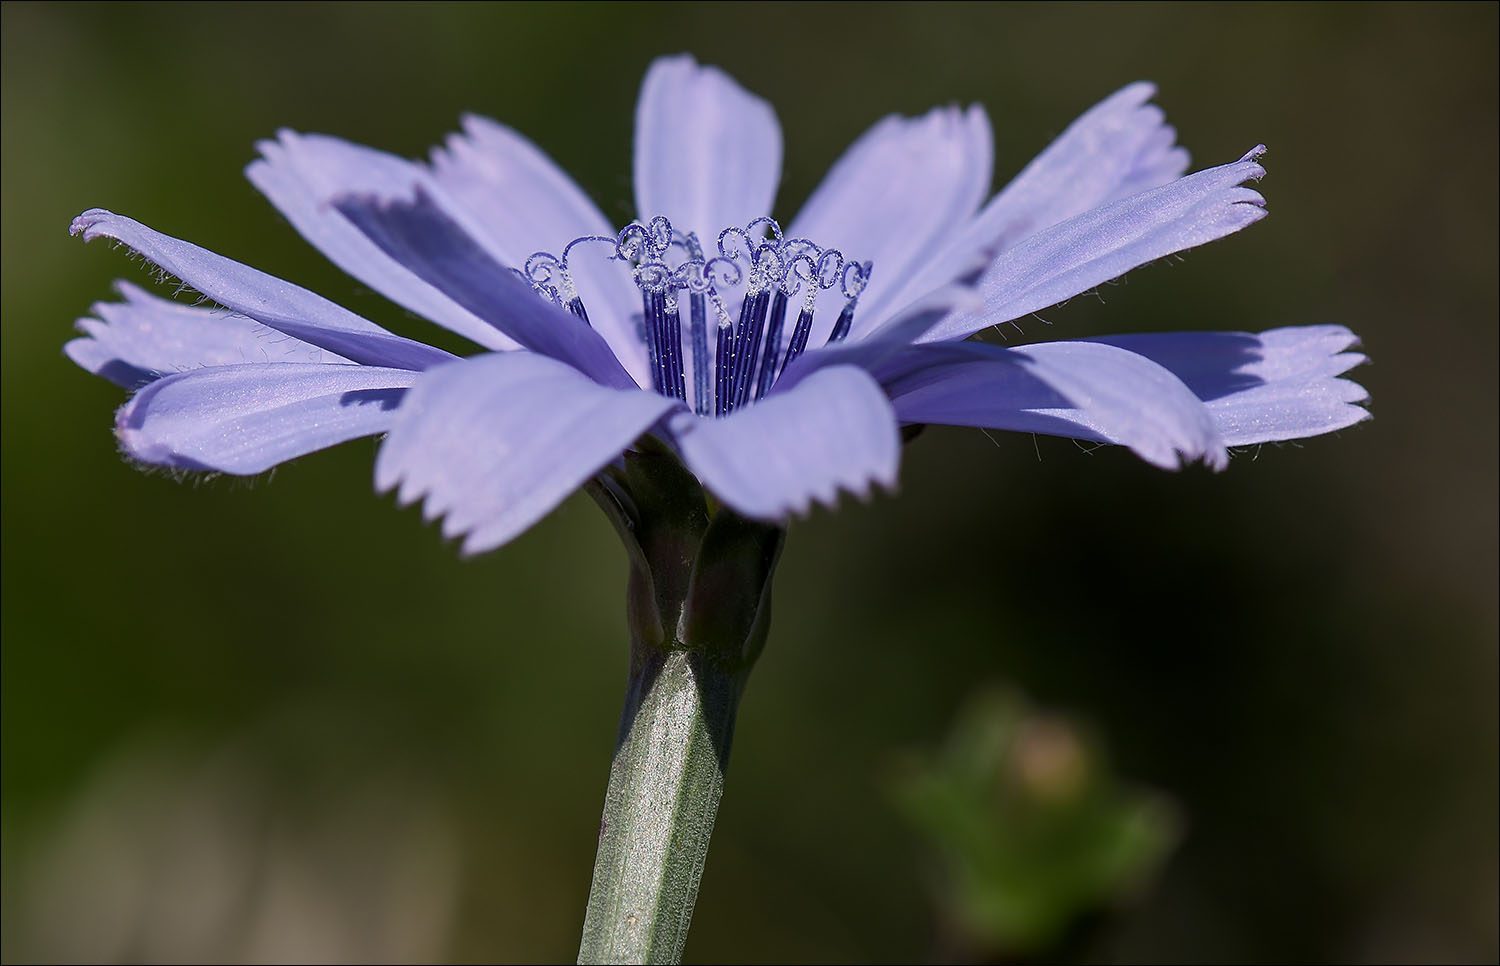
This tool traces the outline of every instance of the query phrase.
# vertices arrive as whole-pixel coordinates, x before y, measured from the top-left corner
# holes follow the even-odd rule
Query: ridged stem
[[[631,560],[627,599],[631,641],[627,694],[611,768],[578,962],[583,963],[677,963],[681,959],[723,788],[737,709],[750,671],[764,646],[769,627],[771,579],[785,533],[722,509],[712,512],[697,481],[665,449],[644,440],[618,466],[589,488],[624,540]]]
[[[645,654],[632,670],[619,739],[611,768],[597,855],[579,957],[579,963],[677,963],[681,959],[722,792],[734,722],[745,675],[729,673],[699,653],[678,650]]]

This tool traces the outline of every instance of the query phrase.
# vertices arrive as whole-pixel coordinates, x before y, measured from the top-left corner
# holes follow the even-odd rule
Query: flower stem
[[[724,783],[737,709],[750,671],[763,648],[769,629],[772,576],[784,542],[784,531],[710,506],[697,482],[668,451],[645,445],[626,454],[623,466],[599,477],[589,490],[621,535],[631,562],[626,604],[631,636],[629,684],[609,780],[579,959],[579,963],[677,963],[681,959]]]
[[[596,862],[579,956],[579,963],[677,963],[681,958],[723,788],[735,716],[746,675],[732,672],[700,652],[676,650],[638,655],[633,664],[618,744],[611,768]]]

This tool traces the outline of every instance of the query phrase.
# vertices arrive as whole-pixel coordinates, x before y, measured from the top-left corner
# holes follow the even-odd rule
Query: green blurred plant
[[[941,925],[941,942],[947,955],[1034,958],[1057,952],[1093,917],[1142,893],[1177,844],[1182,826],[1176,806],[1162,794],[1125,785],[1112,773],[1099,741],[1065,716],[1037,709],[1015,689],[993,686],[974,695],[960,713],[943,745],[933,753],[910,755],[899,771],[893,789],[896,805],[937,859],[932,885]]]

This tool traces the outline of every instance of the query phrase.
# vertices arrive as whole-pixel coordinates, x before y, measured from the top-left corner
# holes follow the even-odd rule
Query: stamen
[[[739,405],[739,388],[742,382],[742,372],[748,352],[749,337],[753,324],[754,304],[758,296],[748,291],[741,303],[740,317],[731,337],[730,362],[729,371],[725,378],[724,396],[726,413],[731,412]]]
[[[669,387],[673,395],[686,403],[685,377],[682,354],[681,323],[675,289],[670,286],[658,296],[663,302],[663,316],[664,336],[670,381]]]
[[[694,376],[694,410],[697,415],[706,416],[709,411],[710,391],[705,302],[703,295],[693,294],[689,298]]]
[[[667,291],[671,284],[672,274],[663,263],[656,261],[642,262],[635,270],[635,280],[642,290],[648,353],[652,366],[654,388],[660,393],[677,396],[682,382],[681,362],[680,326],[674,297],[671,320],[667,315]]]
[[[655,216],[647,227],[635,222],[623,227],[616,240],[616,258],[628,261],[661,261],[670,247],[673,231],[671,224],[664,216]]]
[[[866,261],[863,265],[851,262],[844,270],[842,289],[848,301],[841,312],[831,333],[827,344],[834,344],[846,338],[852,325],[853,314],[859,297],[867,284],[874,263]]]
[[[741,340],[741,351],[736,361],[734,392],[734,407],[738,408],[746,404],[754,378],[756,362],[758,361],[763,329],[770,298],[769,292],[763,290],[752,296],[746,295],[746,303],[749,307],[748,327]]]
[[[764,396],[770,389],[776,372],[776,364],[786,313],[789,294],[785,286],[776,287],[771,303],[764,355],[761,362],[754,398],[758,399]]]
[[[834,344],[841,341],[846,337],[851,326],[855,302],[849,301],[841,312],[826,344]]]
[[[768,229],[774,242],[772,247],[779,248],[783,242],[783,235],[779,224],[772,218],[768,216],[761,216],[751,221],[744,230],[745,235],[750,238],[754,237],[757,229],[763,227]]]
[[[733,328],[726,315],[718,325],[715,352],[715,405],[714,410],[716,418],[721,418],[727,414],[730,397],[730,376],[733,363]]]
[[[727,383],[732,369],[733,353],[733,324],[713,279],[715,271],[722,272],[724,285],[731,286],[738,284],[743,278],[743,273],[733,261],[721,258],[714,258],[707,261],[703,270],[707,285],[706,295],[713,305],[718,322],[716,333],[715,354],[715,380],[714,411],[717,418],[726,414],[729,396]]]
[[[690,324],[693,356],[694,394],[693,404],[695,413],[700,416],[708,416],[710,400],[709,365],[707,339],[706,306],[704,293],[708,284],[703,272],[705,263],[700,243],[695,233],[689,232],[685,238],[685,245],[690,259],[679,271],[689,292]]]
[[[560,259],[547,252],[536,252],[525,262],[525,275],[529,277],[533,284],[544,286],[550,291],[552,298],[587,324],[589,319],[568,270],[565,251],[564,257]],[[579,241],[575,240],[568,249]],[[551,284],[555,278],[556,284]]]
[[[816,296],[819,291],[832,288],[842,276],[845,262],[842,253],[834,248],[822,251],[815,264],[809,255],[799,255],[793,267],[807,268],[806,275],[798,271],[798,276],[807,287],[803,305],[778,379],[792,362],[805,351],[810,335]]]
[[[659,393],[662,391],[661,375],[662,369],[661,358],[660,331],[653,314],[653,301],[651,292],[642,289],[643,307],[643,331],[648,354],[648,366],[653,390]]]
[[[741,335],[741,352],[736,365],[734,404],[736,408],[745,405],[750,400],[750,391],[755,384],[756,365],[760,357],[760,351],[770,299],[770,289],[780,283],[785,273],[785,263],[774,242],[766,242],[756,249],[745,299],[749,309],[749,329]]]
[[[777,376],[778,381],[785,372],[787,367],[805,350],[810,334],[813,317],[813,311],[806,302],[799,315],[785,359]]]
[[[778,223],[766,216],[722,230],[717,239],[717,257],[707,258],[696,234],[678,235],[667,218],[660,216],[626,225],[616,236],[584,235],[569,242],[559,257],[546,252],[535,252],[516,273],[536,292],[590,324],[589,315],[576,288],[569,261],[575,247],[590,242],[610,245],[608,260],[627,263],[642,297],[638,334],[646,346],[651,389],[690,404],[695,414],[724,416],[767,395],[790,364],[808,348],[818,294],[841,284],[846,301],[829,336],[830,345],[848,337],[859,297],[866,285],[873,265],[847,261],[839,250],[823,249],[807,238],[785,238]],[[693,387],[689,398],[683,347],[682,292],[687,292]],[[804,295],[794,328],[783,349],[783,338],[790,301],[800,291]],[[722,290],[744,285],[737,321],[726,308]],[[709,349],[710,303],[715,321],[713,349]],[[744,257],[748,271],[737,263]]]
[[[617,240],[608,236],[596,235],[587,235],[574,239],[564,247],[562,256],[559,261],[561,297],[565,300],[566,308],[585,322],[591,325],[586,309],[576,290],[569,267],[569,261],[573,248],[583,243],[591,242],[608,244],[614,246]]]
[[[561,304],[556,289],[539,283],[520,269],[511,268],[512,273],[527,284],[540,296],[556,304]]]

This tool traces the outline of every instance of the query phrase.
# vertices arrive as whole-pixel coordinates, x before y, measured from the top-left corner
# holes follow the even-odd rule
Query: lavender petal
[[[679,403],[645,391],[604,388],[564,363],[526,351],[479,356],[427,372],[410,390],[376,462],[376,487],[382,491],[398,487],[401,504],[423,500],[427,519],[442,517],[445,537],[465,536],[464,553],[479,553],[505,543],[532,525],[600,470]]]
[[[668,419],[667,430],[688,466],[721,501],[746,517],[773,522],[809,512],[814,502],[833,507],[842,489],[864,498],[874,483],[889,489],[895,485],[899,461],[900,440],[893,409],[876,382],[863,369],[839,365],[810,374],[794,391],[776,393],[721,420],[702,419],[685,412]]]
[[[1081,115],[986,205],[972,223],[946,240],[908,281],[899,297],[909,299],[951,280],[972,265],[983,264],[999,252],[1038,231],[1104,204],[1165,184],[1181,176],[1189,163],[1186,150],[1175,146],[1175,130],[1165,123],[1163,111],[1147,102],[1155,95],[1154,85],[1139,81],[1120,90]]]
[[[455,358],[452,354],[440,349],[397,336],[312,292],[176,238],[161,234],[131,219],[100,209],[93,209],[77,216],[69,230],[89,241],[99,236],[114,239],[219,304],[283,333],[361,364],[406,369],[419,369]]]
[[[1343,326],[1324,325],[1282,328],[1257,334],[1204,332],[1131,335],[1089,340],[1120,347],[1144,356],[1173,371],[1205,404],[1226,444],[1232,446],[1304,438],[1338,430],[1370,418],[1369,411],[1358,405],[1369,398],[1362,385],[1338,377],[1367,360],[1361,353],[1345,351],[1357,345],[1357,337]]]
[[[1081,293],[1148,262],[1226,236],[1261,219],[1266,213],[1262,195],[1240,184],[1262,176],[1265,170],[1253,160],[1263,149],[1258,148],[1238,162],[1201,171],[1155,189],[1102,206],[1034,234],[1000,254],[980,278],[978,287],[986,302],[983,312],[954,314],[925,334],[923,341],[961,339],[985,327],[1018,318]]]
[[[586,235],[615,236],[615,229],[584,192],[548,156],[518,132],[481,116],[467,115],[463,118],[464,133],[449,136],[445,147],[432,151],[433,181],[462,208],[470,211],[501,254],[500,262],[519,268],[535,252],[542,249],[559,256],[570,241]],[[608,260],[612,252],[606,247],[590,245],[579,248],[568,261],[571,275],[594,328],[602,334],[621,361],[641,385],[649,382],[646,354],[628,309],[640,298],[627,270]]]
[[[269,362],[334,363],[348,362],[338,355],[278,332],[242,315],[223,310],[199,308],[155,296],[121,280],[115,286],[126,301],[97,303],[92,307],[93,317],[80,318],[75,326],[86,335],[65,343],[64,351],[77,365],[132,390],[163,376],[204,367]]]
[[[536,294],[531,287],[492,257],[425,189],[416,188],[409,197],[345,196],[333,204],[382,250],[443,291],[460,304],[507,335],[524,348],[565,362],[601,383],[618,389],[637,388],[634,379],[625,371],[603,338],[580,318]]]
[[[1185,462],[1201,460],[1216,470],[1228,465],[1225,444],[1204,404],[1173,373],[1144,357],[1116,347],[1088,342],[1053,342],[1012,349],[979,343],[918,346],[886,363],[880,375],[900,420],[1026,431],[1122,444],[1153,465],[1174,470]]]
[[[744,90],[724,72],[714,67],[699,66],[690,55],[655,60],[644,78],[636,110],[634,180],[637,209],[642,221],[664,214],[680,233],[694,232],[710,246],[724,227],[745,226],[754,218],[770,215],[781,173],[782,142],[779,124],[771,105]]]
[[[874,272],[861,299],[855,335],[884,320],[889,310],[923,293],[901,296],[912,273],[972,218],[990,188],[993,158],[993,139],[989,119],[977,104],[964,111],[954,107],[938,108],[919,118],[888,117],[874,125],[842,155],[790,225],[788,236],[812,238],[820,245],[839,249],[849,259],[874,262]],[[825,343],[838,311],[820,310],[810,344]]]
[[[1166,124],[1163,110],[1148,102],[1157,92],[1151,83],[1138,82],[1121,89],[1080,116],[986,205],[969,234],[992,251],[1002,250],[1032,234],[1111,201],[1120,200],[1178,179],[1185,172],[1189,159],[1185,149],[1174,146],[1176,132]]]
[[[298,233],[342,270],[398,304],[491,350],[514,349],[515,342],[478,318],[380,250],[327,201],[331,196],[381,183],[391,190],[407,190],[425,173],[415,165],[385,153],[321,135],[303,135],[284,129],[275,141],[262,141],[257,145],[263,157],[246,167],[246,176],[291,223]]]
[[[403,393],[418,377],[412,370],[341,364],[262,363],[214,367],[163,377],[140,390],[116,414],[116,434],[126,454],[145,463],[252,476],[288,460],[350,439],[381,433],[390,427]]]

